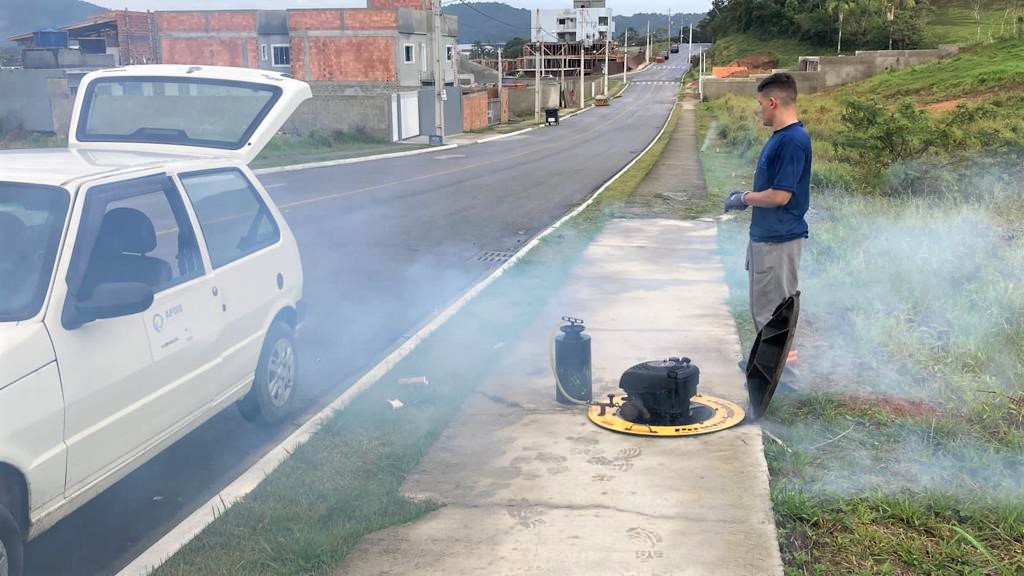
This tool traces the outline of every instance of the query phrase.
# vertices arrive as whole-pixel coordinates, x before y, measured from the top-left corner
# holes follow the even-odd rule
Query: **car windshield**
[[[85,142],[134,142],[194,146],[224,149],[238,149],[242,147],[279,98],[281,91],[276,87],[242,82],[176,78],[138,77],[100,79],[90,84],[85,95],[82,115],[77,130],[78,140]]]
[[[43,302],[49,283],[69,203],[69,195],[65,189],[17,183],[0,182],[0,322],[11,322],[29,319],[37,314]]]

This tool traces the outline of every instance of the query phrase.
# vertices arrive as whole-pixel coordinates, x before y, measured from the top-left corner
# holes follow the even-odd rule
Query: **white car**
[[[23,544],[236,400],[244,416],[274,422],[285,417],[294,400],[297,369],[293,334],[300,321],[303,274],[296,241],[268,194],[247,166],[299,105],[312,96],[308,85],[280,74],[246,69],[189,66],[142,66],[93,72],[84,78],[77,94],[67,149],[0,152],[0,576],[19,576],[23,568]]]

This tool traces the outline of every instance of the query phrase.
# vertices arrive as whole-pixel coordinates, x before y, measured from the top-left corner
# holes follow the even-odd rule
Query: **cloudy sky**
[[[116,9],[148,10],[203,9],[229,9],[248,8],[269,9],[331,7],[365,7],[365,0],[93,0],[93,3]],[[615,14],[628,15],[638,12],[680,12],[706,12],[710,6],[710,0],[609,0],[608,5]],[[504,0],[506,4],[522,8],[571,8],[572,0]],[[450,4],[460,0],[443,0],[444,4]]]

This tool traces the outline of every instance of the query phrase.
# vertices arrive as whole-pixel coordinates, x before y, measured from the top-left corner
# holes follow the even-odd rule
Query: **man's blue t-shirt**
[[[792,196],[786,205],[773,208],[754,207],[750,231],[751,240],[758,242],[778,243],[808,237],[808,226],[804,216],[808,210],[810,193],[809,186],[811,171],[812,151],[810,139],[802,124],[798,121],[774,132],[764,147],[759,158],[754,178],[753,191],[758,192],[771,188],[791,192]]]

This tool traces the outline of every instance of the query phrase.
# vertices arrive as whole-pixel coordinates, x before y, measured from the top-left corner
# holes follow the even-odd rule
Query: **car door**
[[[190,213],[172,179],[163,173],[124,181],[101,183],[85,187],[76,202],[75,248],[62,256],[58,285],[47,322],[59,364],[66,406],[67,490],[69,496],[132,460],[149,446],[172,433],[212,401],[210,382],[219,380],[219,358],[214,346],[222,331],[219,297],[213,279],[204,265]],[[84,323],[76,316],[76,309],[102,290],[101,285],[147,285],[153,292],[152,305],[142,312]]]
[[[294,294],[301,289],[302,275],[294,239],[278,223],[280,216],[260,193],[246,172],[237,166],[178,174],[182,189],[191,203],[202,233],[223,304],[224,339],[223,362],[230,386],[252,378],[266,332],[274,315],[286,306],[293,305]]]

